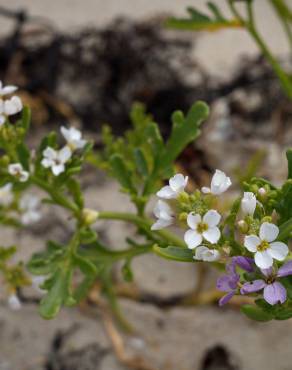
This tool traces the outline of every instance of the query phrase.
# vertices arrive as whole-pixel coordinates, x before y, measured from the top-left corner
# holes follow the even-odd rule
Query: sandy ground
[[[137,19],[144,19],[167,13],[177,15],[184,15],[186,6],[192,5],[203,11],[207,8],[205,0],[129,0],[57,0],[48,1],[44,0],[0,0],[0,5],[10,9],[27,9],[31,15],[44,17],[52,21],[59,30],[70,31],[86,26],[103,26],[119,15]],[[258,52],[255,44],[243,30],[226,30],[215,33],[204,33],[198,42],[196,49],[196,56],[212,73],[219,76],[227,74],[229,70],[234,68],[242,55],[253,55]],[[255,0],[255,11],[260,31],[276,54],[285,55],[288,50],[288,45],[282,33],[282,28],[272,11],[267,0]],[[1,18],[0,27],[0,33],[6,33],[11,27],[11,22]],[[214,0],[216,4],[222,8],[226,15],[230,14],[224,0]],[[288,3],[292,4],[292,0],[288,0]]]
[[[225,346],[242,370],[291,370],[292,354],[291,322],[275,322],[262,325],[251,322],[236,311],[229,309],[219,310],[215,307],[189,308],[176,307],[169,310],[164,310],[149,304],[144,304],[122,300],[122,305],[130,321],[138,330],[135,338],[125,337],[126,350],[133,353],[140,353],[155,370],[199,370],[204,354],[218,344]],[[48,322],[39,318],[36,309],[36,305],[26,303],[20,312],[11,312],[4,303],[0,308],[0,370],[43,370],[54,339],[59,330],[68,330],[77,324],[78,328],[67,338],[63,349],[65,353],[81,350],[84,354],[89,345],[100,346],[105,352],[100,362],[85,370],[128,370],[118,364],[112,353],[111,345],[105,333],[102,321],[96,311],[93,319],[76,309],[64,309],[56,320]],[[183,14],[185,6],[194,3],[203,10],[205,1],[183,0],[119,0],[73,0],[46,1],[42,0],[0,0],[0,5],[14,9],[27,8],[32,15],[43,16],[54,22],[57,28],[68,32],[89,25],[101,26],[120,15],[141,19],[153,17],[159,12],[164,13]],[[144,292],[165,297],[190,292],[196,285],[196,266],[170,263],[161,260],[154,256],[147,256],[138,259],[135,263],[135,273],[138,286]],[[242,30],[203,34],[198,41],[196,49],[196,56],[210,71],[219,77],[234,68],[242,55],[254,55],[257,51],[255,45]],[[256,0],[256,13],[259,18],[260,29],[277,54],[285,55],[288,51],[281,27],[273,16],[266,0]],[[110,209],[114,204],[116,209],[124,210],[128,206],[124,195],[118,193],[116,185],[111,182],[98,185],[92,184],[86,191],[86,198],[91,207],[98,209]],[[44,233],[26,232],[15,233],[1,230],[1,237],[7,244],[15,242],[21,245],[21,254],[25,259],[33,251],[39,250],[44,244]],[[55,213],[46,219],[54,221],[51,225],[42,226],[49,236],[63,241],[70,231],[62,214]],[[130,231],[121,224],[102,223],[97,226],[102,230],[106,230],[106,237],[114,248]],[[8,33],[11,22],[0,20],[0,34]],[[223,0],[217,2],[225,6]],[[210,284],[214,282],[210,277]]]

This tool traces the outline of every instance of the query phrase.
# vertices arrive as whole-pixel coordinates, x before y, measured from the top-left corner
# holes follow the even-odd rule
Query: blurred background
[[[194,185],[200,186],[208,182],[213,170],[219,167],[239,183],[257,173],[279,184],[286,176],[285,149],[292,144],[292,107],[272,69],[246,31],[240,28],[222,29],[215,32],[185,32],[165,28],[164,21],[169,16],[184,16],[186,7],[191,5],[206,12],[206,0],[135,0],[82,0],[21,0],[0,1],[0,80],[20,87],[19,96],[32,108],[33,128],[29,140],[32,148],[47,131],[64,124],[73,124],[82,129],[87,137],[93,138],[97,149],[101,148],[100,132],[103,123],[108,123],[116,134],[121,134],[130,126],[129,113],[133,101],[143,102],[159,124],[165,137],[169,131],[171,113],[177,109],[186,111],[193,102],[200,99],[210,103],[211,114],[198,141],[188,147],[179,159],[178,165],[181,171],[191,176]],[[196,305],[196,293],[214,288],[216,273],[203,268],[164,261],[154,256],[142,256],[134,262],[135,284],[124,286],[118,273],[116,279],[123,310],[135,329],[134,334],[127,335],[116,329],[112,321],[92,304],[99,287],[93,291],[90,303],[75,309],[64,309],[55,320],[47,322],[39,318],[36,306],[39,296],[28,290],[23,292],[23,309],[12,313],[4,302],[0,307],[0,370],[121,370],[125,369],[150,370],[291,369],[291,321],[256,324],[241,316],[236,306],[218,310],[216,304]],[[42,248],[47,237],[66,241],[71,230],[63,213],[47,213],[39,224],[27,231],[0,230],[4,243],[20,244],[22,259],[27,260],[31,253]],[[254,7],[259,31],[286,70],[291,69],[291,51],[281,25],[267,0],[254,0]],[[88,168],[82,181],[87,201],[93,209],[131,210],[126,197],[118,192],[118,186],[94,170]],[[108,222],[97,226],[99,233],[114,248],[122,248],[124,238],[134,231],[125,225]],[[215,1],[227,18],[231,15],[224,0]]]

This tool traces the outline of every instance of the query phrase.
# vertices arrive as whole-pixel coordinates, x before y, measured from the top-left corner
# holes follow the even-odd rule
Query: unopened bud
[[[264,201],[266,199],[267,195],[267,191],[264,187],[260,187],[262,188],[259,188],[258,193],[258,197],[260,201]]]
[[[241,233],[246,234],[248,232],[249,228],[249,227],[246,221],[242,220],[238,221],[237,225],[239,230],[240,230]]]
[[[272,221],[272,217],[270,216],[265,216],[262,220],[262,222],[266,222],[271,223]]]
[[[187,202],[189,199],[189,195],[185,192],[184,191],[180,193],[177,199],[179,200],[177,201],[184,203],[182,202]]]
[[[184,212],[183,212],[179,214],[178,219],[178,220],[183,222],[187,220],[188,213]]]
[[[82,216],[84,224],[89,225],[93,224],[98,218],[99,214],[100,213],[92,209],[86,208],[84,208],[82,212]]]

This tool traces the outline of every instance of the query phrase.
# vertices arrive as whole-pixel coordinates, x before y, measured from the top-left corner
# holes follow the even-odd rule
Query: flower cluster
[[[289,261],[289,246],[279,239],[279,228],[276,223],[277,219],[275,208],[264,205],[268,198],[269,189],[264,187],[257,188],[255,192],[249,191],[244,192],[236,212],[230,217],[221,215],[214,205],[218,205],[216,198],[227,190],[232,184],[230,178],[223,172],[217,169],[212,178],[210,187],[204,187],[192,194],[188,194],[185,190],[189,179],[181,174],[177,174],[169,180],[169,184],[157,192],[159,199],[154,210],[154,214],[158,220],[152,225],[152,230],[158,230],[175,224],[185,230],[184,239],[186,247],[192,251],[193,259],[198,261],[215,262],[225,265],[227,274],[219,278],[217,282],[217,289],[226,294],[219,300],[219,305],[224,305],[235,295],[262,295],[264,300],[271,306],[284,303],[287,296],[285,287],[281,282],[282,278],[292,275],[292,261]],[[235,231],[230,234],[230,228]]]
[[[17,87],[12,85],[7,86],[3,86],[3,84],[1,80],[0,83],[0,126],[1,126],[6,122],[7,118],[14,115],[18,113],[22,110],[22,104],[21,99],[17,96],[13,96],[9,98],[7,98],[7,96],[11,96],[17,89]]]
[[[64,172],[66,167],[66,163],[70,160],[74,151],[80,149],[84,148],[87,142],[82,138],[82,133],[74,127],[70,127],[68,130],[66,127],[61,127],[61,132],[63,136],[66,141],[66,145],[62,149],[58,150],[48,146],[43,152],[43,158],[41,164],[46,168],[50,168],[53,174],[57,176]]]

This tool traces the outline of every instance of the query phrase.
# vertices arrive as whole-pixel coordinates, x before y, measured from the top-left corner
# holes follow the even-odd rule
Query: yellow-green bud
[[[272,221],[272,217],[270,216],[265,216],[262,220],[262,222],[266,222],[271,223]]]
[[[188,213],[184,212],[183,212],[179,214],[178,219],[178,220],[183,222],[187,220]]]
[[[249,228],[249,227],[246,221],[242,220],[241,220],[239,221],[238,221],[237,225],[240,232],[244,234],[246,234],[248,232]]]
[[[85,225],[90,225],[94,223],[98,218],[99,214],[100,213],[92,209],[86,208],[84,208],[82,212],[82,218]]]
[[[184,203],[182,202],[187,202],[189,199],[189,195],[185,192],[181,192],[178,196],[178,201]]]

